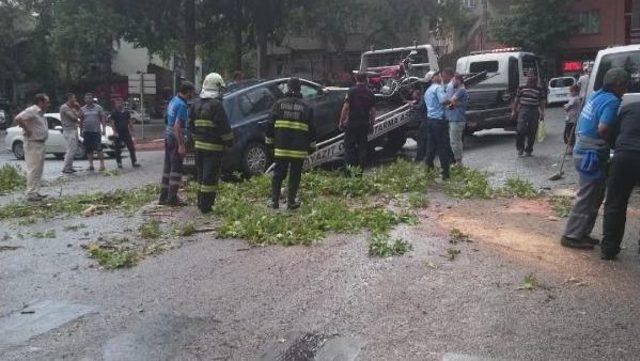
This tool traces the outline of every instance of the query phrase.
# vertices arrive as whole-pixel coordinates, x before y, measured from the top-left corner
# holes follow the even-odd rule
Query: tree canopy
[[[553,53],[557,47],[570,33],[575,27],[574,21],[570,16],[568,9],[571,1],[561,0],[512,0],[512,4],[505,10],[499,13],[490,23],[490,34],[493,39],[501,43],[512,46],[517,46],[541,54]]]

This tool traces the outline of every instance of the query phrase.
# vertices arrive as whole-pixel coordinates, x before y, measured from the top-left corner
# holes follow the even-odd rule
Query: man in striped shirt
[[[517,133],[516,144],[518,155],[522,157],[526,152],[526,156],[531,156],[533,151],[539,121],[544,121],[544,116],[545,104],[543,91],[538,86],[536,76],[528,76],[527,83],[524,87],[519,88],[513,105],[512,114],[512,118],[517,117]]]

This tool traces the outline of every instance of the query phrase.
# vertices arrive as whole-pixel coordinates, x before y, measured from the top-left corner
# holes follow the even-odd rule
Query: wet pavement
[[[594,253],[574,252],[558,247],[557,240],[518,234],[519,238],[540,245],[528,250],[517,244],[502,246],[480,240],[456,246],[462,251],[454,263],[441,257],[450,247],[447,228],[437,221],[438,213],[461,205],[432,195],[436,210],[422,213],[420,225],[398,227],[391,235],[412,241],[413,252],[394,259],[375,259],[367,256],[367,235],[334,235],[309,247],[248,247],[242,240],[220,239],[205,233],[184,238],[184,246],[145,260],[134,268],[114,271],[100,270],[81,247],[103,235],[116,235],[136,229],[142,222],[140,215],[106,214],[88,218],[56,219],[24,226],[11,221],[0,222],[0,227],[10,238],[0,240],[0,245],[21,247],[0,253],[0,360],[263,360],[293,361],[316,360],[430,360],[465,361],[518,360],[635,360],[640,352],[640,322],[636,316],[640,303],[640,265],[632,238],[625,239],[625,253],[618,263],[600,262]],[[549,139],[537,147],[534,158],[516,158],[513,134],[500,131],[486,132],[467,140],[466,165],[490,172],[494,184],[516,176],[531,180],[537,187],[558,190],[572,186],[576,176],[569,166],[564,180],[552,183],[546,179],[558,170],[563,122],[561,111],[556,107],[549,112]],[[131,187],[157,181],[162,161],[162,152],[141,153],[142,169],[126,169],[116,176],[84,173],[67,179],[54,175],[59,162],[47,160],[49,183],[46,192],[66,194]],[[518,290],[521,280],[533,273],[541,284],[535,291]],[[31,233],[55,229],[56,238],[42,240]],[[638,222],[630,216],[630,229],[637,234]],[[0,204],[21,197],[12,195],[0,198]],[[83,224],[78,232],[68,227]]]

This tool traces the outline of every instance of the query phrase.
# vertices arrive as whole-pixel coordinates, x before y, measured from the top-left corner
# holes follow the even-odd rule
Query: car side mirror
[[[59,125],[57,126],[55,126],[54,129],[55,130],[62,132],[63,132],[63,127]]]

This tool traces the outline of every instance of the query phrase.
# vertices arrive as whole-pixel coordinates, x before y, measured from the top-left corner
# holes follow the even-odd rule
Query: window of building
[[[493,73],[498,72],[499,66],[499,65],[498,61],[484,61],[480,62],[474,62],[470,64],[470,73],[478,73],[486,71],[488,73]]]
[[[640,0],[634,0],[632,1],[631,14],[631,28],[636,29],[640,28]]]
[[[601,24],[601,17],[599,11],[595,10],[580,12],[577,15],[578,33],[583,34],[595,34],[600,32]]]
[[[463,7],[470,9],[475,9],[477,5],[477,0],[463,0],[462,3]]]

